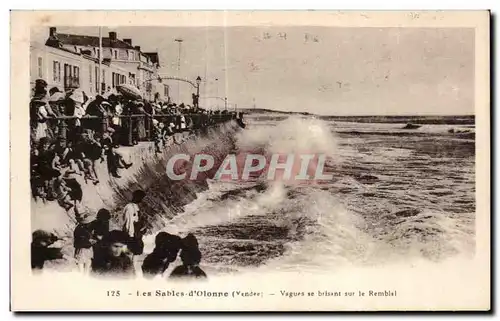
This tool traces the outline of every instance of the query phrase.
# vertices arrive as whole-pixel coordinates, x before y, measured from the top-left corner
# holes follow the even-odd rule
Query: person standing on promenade
[[[94,220],[93,216],[88,213],[83,215],[78,221],[78,223],[74,231],[74,243],[75,253],[74,255],[78,269],[82,273],[87,276],[90,272],[93,255],[93,247],[97,241],[97,240],[93,238],[93,224],[92,224]]]
[[[140,214],[139,204],[142,202],[146,195],[145,191],[139,190],[133,191],[131,202],[126,205],[123,211],[123,224],[122,231],[128,234],[129,239],[128,248],[132,256],[132,259],[136,265],[134,257],[143,253],[144,246],[143,239],[144,231],[145,227],[143,223],[143,219]]]

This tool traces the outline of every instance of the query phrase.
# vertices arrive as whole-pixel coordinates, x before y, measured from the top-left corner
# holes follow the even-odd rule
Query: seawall
[[[120,217],[121,209],[129,201],[133,191],[140,188],[146,191],[148,195],[141,206],[141,210],[147,215],[151,230],[157,230],[165,220],[174,216],[187,204],[196,198],[196,193],[204,190],[208,187],[205,181],[171,181],[166,174],[166,164],[172,155],[179,153],[191,155],[202,152],[206,152],[215,156],[217,165],[234,147],[233,136],[240,128],[235,121],[230,121],[209,128],[207,132],[203,135],[193,137],[180,144],[173,144],[163,150],[162,154],[154,152],[154,146],[152,142],[144,142],[132,147],[120,147],[120,151],[127,161],[134,162],[132,167],[120,171],[121,178],[113,178],[108,174],[106,162],[96,164],[96,170],[100,181],[98,185],[84,182],[83,178],[79,179],[83,192],[82,206],[84,210],[95,214],[101,208],[107,208],[111,212],[113,217],[112,224],[117,225],[121,223]],[[54,201],[44,203],[40,200],[36,203],[32,198],[31,205],[32,230],[41,229],[54,232],[62,237],[70,237],[75,224],[74,214],[71,209],[68,213]],[[216,156],[221,155],[220,161]]]

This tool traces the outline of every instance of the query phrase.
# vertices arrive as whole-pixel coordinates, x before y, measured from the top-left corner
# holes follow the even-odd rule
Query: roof
[[[88,46],[93,47],[99,47],[99,37],[93,36],[82,35],[66,34],[57,33],[57,39],[62,43],[68,45]],[[134,47],[123,41],[118,39],[112,41],[107,37],[102,37],[102,47],[107,47],[129,49],[135,49]]]
[[[45,45],[74,55],[81,56],[86,59],[94,61],[97,61],[97,59],[93,57],[86,54],[79,53],[71,50],[69,50],[61,46],[60,47],[60,42],[53,38],[49,38],[46,43]]]
[[[147,52],[143,53],[144,55],[148,56],[152,63],[155,64],[155,63],[159,65],[159,56],[157,52]]]

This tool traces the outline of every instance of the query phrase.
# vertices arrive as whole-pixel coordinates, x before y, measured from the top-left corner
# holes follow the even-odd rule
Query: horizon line
[[[475,114],[367,114],[351,115],[347,114],[343,115],[327,114],[319,114],[311,112],[305,111],[291,111],[279,110],[264,108],[255,108],[249,107],[247,108],[240,108],[241,110],[256,111],[267,111],[280,113],[295,114],[305,114],[313,116],[324,117],[385,117],[419,117],[445,117],[443,116],[456,117],[458,116],[463,117],[471,117],[471,116],[475,117]]]

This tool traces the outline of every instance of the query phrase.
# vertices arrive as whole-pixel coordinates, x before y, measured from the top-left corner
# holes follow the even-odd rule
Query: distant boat
[[[402,129],[417,129],[421,127],[421,125],[417,125],[409,123],[405,125]]]

